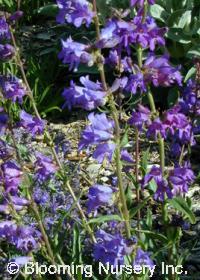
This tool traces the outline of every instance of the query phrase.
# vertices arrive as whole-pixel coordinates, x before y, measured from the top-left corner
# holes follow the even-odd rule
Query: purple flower
[[[163,124],[159,118],[155,119],[149,126],[147,132],[147,137],[150,138],[154,138],[156,141],[158,136],[159,132],[160,134],[163,138],[166,138],[166,132],[165,128]]]
[[[135,162],[130,154],[126,149],[122,149],[121,152],[121,160],[123,164],[123,169],[126,173],[127,172],[131,169],[133,168],[133,166],[134,162]]]
[[[162,173],[160,167],[153,166],[149,173],[145,175],[142,181],[141,182],[142,187],[144,187],[148,185],[152,180],[154,180],[157,186],[157,188],[154,194],[154,199],[157,200],[163,201],[165,197],[165,192],[168,198],[172,198],[172,193],[167,181],[163,178]]]
[[[5,188],[6,193],[10,193],[15,195],[17,192],[22,179],[22,172],[18,166],[13,162],[11,161],[7,161],[1,165],[2,173],[2,177],[0,177],[0,179],[2,182]]]
[[[179,67],[175,67],[171,66],[167,57],[166,56],[156,57],[154,55],[150,55],[152,56],[149,56],[144,65],[144,74],[145,82],[147,83],[152,82],[155,87],[162,86],[168,87],[175,83],[177,83],[180,87],[182,84],[182,77],[179,71]]]
[[[88,66],[92,66],[94,64],[94,60],[92,55],[88,52],[89,46],[88,46],[84,44],[73,41],[71,37],[70,37],[65,41],[62,40],[62,51],[61,51],[58,56],[60,60],[61,59],[64,64],[69,64],[70,66],[70,70],[74,69],[74,71],[77,71],[77,69],[80,63],[87,64]]]
[[[0,139],[0,159],[5,160],[11,156],[14,152],[13,148],[9,146],[6,142]],[[0,116],[0,124],[1,122],[1,114]],[[1,123],[0,126],[1,127]],[[1,132],[1,128],[0,129]]]
[[[0,135],[4,134],[8,124],[8,119],[9,121],[8,115],[1,110],[1,107],[0,110]]]
[[[14,258],[13,257],[10,261],[9,259],[9,262],[13,262],[20,266],[21,267],[22,267],[29,262],[33,261],[32,260],[32,257],[26,256],[18,256]]]
[[[39,187],[35,189],[33,195],[34,201],[38,204],[42,205],[43,206],[47,204],[47,202],[48,204],[50,200],[50,196],[48,192],[46,191],[41,190],[41,188]]]
[[[8,237],[13,236],[13,235],[16,231],[17,226],[14,221],[1,221],[0,224],[0,238],[4,238],[4,239]]]
[[[15,48],[11,45],[10,44],[6,44],[4,45],[0,44],[0,60],[5,61],[9,60],[10,59],[14,56],[15,52]]]
[[[89,188],[88,199],[87,207],[88,209],[88,213],[91,213],[92,211],[96,211],[100,206],[105,205],[103,206],[112,204],[113,191],[112,188],[106,185],[100,185],[96,184]]]
[[[100,39],[97,43],[97,47],[100,48],[113,48],[119,45],[120,49],[123,47],[130,53],[130,44],[134,42],[133,38],[134,28],[134,24],[131,22],[127,22],[122,20],[112,19],[107,22],[106,27],[101,30]]]
[[[180,107],[178,106],[176,106],[171,109],[168,110],[165,114],[163,124],[166,131],[168,132],[169,136],[174,137],[179,140],[182,144],[186,144],[189,143],[192,145],[195,143],[193,134],[192,127],[187,118],[185,115],[179,112],[180,111]]]
[[[101,31],[100,38],[99,42],[97,42],[97,47],[102,48],[112,48],[116,46],[120,43],[121,40],[119,35],[117,33],[116,35],[117,29],[117,25],[115,21],[111,20],[109,20],[106,25]]]
[[[45,121],[42,120],[27,113],[23,110],[20,113],[20,125],[24,128],[30,133],[34,136],[38,134],[42,134],[44,130],[45,125]]]
[[[95,14],[92,10],[92,6],[88,1],[84,0],[57,0],[57,4],[59,9],[60,10],[58,15],[57,16],[57,22],[62,23],[66,22],[65,21],[69,23],[73,23],[76,27],[80,27],[84,22],[88,28]]]
[[[175,157],[179,157],[181,153],[181,145],[178,143],[175,142],[171,144],[170,147],[171,156]]]
[[[9,18],[10,23],[11,22],[15,22],[18,21],[22,16],[23,18],[23,11],[17,10],[19,11],[14,12]]]
[[[115,50],[111,50],[109,53],[109,55],[107,59],[106,58],[106,62],[109,66],[113,67],[117,67],[119,65],[120,61],[120,59],[117,51]]]
[[[145,125],[150,123],[150,119],[151,113],[149,109],[148,108],[141,105],[138,105],[138,107],[137,111],[133,112],[131,118],[129,120],[129,124],[134,126],[138,128],[137,129],[141,131]]]
[[[133,265],[134,266],[139,265],[137,266],[142,266],[147,265],[152,268],[153,266],[154,268],[154,264],[150,257],[150,253],[146,252],[139,248],[138,247],[137,251]]]
[[[94,156],[92,157],[98,161],[98,163],[102,163],[103,162],[105,158],[110,162],[112,161],[113,156],[116,146],[113,142],[109,142],[107,143],[99,144],[95,150],[92,156]]]
[[[83,131],[80,143],[79,144],[79,148],[80,150],[91,145],[99,144],[106,141],[113,139],[114,123],[114,121],[107,118],[105,113],[99,114],[90,113],[88,117],[89,120],[91,124]]]
[[[2,89],[3,94],[6,99],[11,99],[13,103],[14,102],[19,101],[19,103],[22,103],[22,99],[26,94],[26,90],[21,80],[16,77],[12,76],[4,77],[6,76],[0,76],[0,86]]]
[[[101,262],[105,264],[108,263],[114,266],[125,263],[124,262],[124,258],[127,254],[127,245],[126,240],[124,240],[122,236],[119,234],[112,235],[102,230],[99,230],[96,235],[97,241],[97,242],[94,246],[94,259]]]
[[[16,247],[18,249],[22,251],[23,252],[28,252],[37,250],[39,248],[39,244],[38,242],[41,237],[41,234],[31,226],[18,226],[15,233],[11,238],[11,243],[13,243]]]
[[[150,50],[154,52],[156,44],[163,46],[165,45],[165,41],[164,36],[167,30],[166,28],[159,28],[153,18],[149,16],[147,17],[145,22],[143,22],[143,15],[140,15],[140,11],[139,14],[134,18],[133,22],[135,25],[134,32],[132,36],[132,43],[138,44],[142,46],[142,48],[150,48]]]
[[[9,39],[10,39],[10,36],[9,25],[8,25],[4,16],[0,16],[0,40]]]
[[[143,72],[137,72],[139,73],[130,75],[127,85],[125,89],[128,93],[129,92],[133,94],[136,94],[138,91],[139,89],[141,93],[146,92],[147,89],[144,81],[144,77],[142,73]]]
[[[54,163],[53,163],[51,158],[46,156],[41,153],[37,152],[36,155],[36,160],[35,164],[36,172],[37,175],[36,175],[39,180],[44,181],[50,178],[50,176],[56,172],[58,168],[57,167]]]
[[[104,97],[106,96],[106,92],[102,89],[102,84],[97,81],[96,83],[89,80],[89,76],[85,76],[87,77],[81,77],[80,80],[81,84],[85,87],[75,85],[73,81],[71,81],[71,85],[69,89],[65,89],[62,95],[66,100],[65,104],[63,106],[64,109],[66,106],[70,109],[73,107],[78,107],[82,108],[86,110],[91,110],[97,108],[97,107],[105,104],[105,100]]]
[[[136,5],[140,7],[143,7],[144,5],[145,0],[130,0],[130,4],[132,8],[134,6]],[[153,5],[155,2],[155,0],[148,0],[148,2],[147,0],[148,4]]]
[[[190,168],[184,167],[176,167],[178,168],[174,168],[171,172],[170,170],[169,178],[169,182],[172,187],[172,191],[173,195],[180,195],[188,192],[189,185],[191,185],[194,181],[195,178],[194,173]]]
[[[186,87],[183,92],[182,97],[179,101],[179,104],[181,108],[181,111],[185,114],[194,114],[198,116],[200,116],[200,100],[197,96],[197,91],[199,90],[199,86],[195,81],[191,80],[189,80]]]

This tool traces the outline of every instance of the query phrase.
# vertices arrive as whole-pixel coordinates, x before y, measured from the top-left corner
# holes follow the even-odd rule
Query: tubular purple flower
[[[113,192],[112,188],[110,186],[106,185],[100,185],[96,184],[89,188],[88,199],[87,205],[88,213],[90,213],[93,211],[95,211],[101,206],[111,205],[112,204]]]
[[[12,45],[8,44],[6,44],[4,45],[0,44],[0,60],[5,61],[7,61],[11,59],[15,54],[15,49]]]
[[[19,167],[17,166],[15,162],[9,161],[7,161],[1,165],[2,175],[2,177],[0,177],[0,181],[1,181],[5,188],[6,193],[10,193],[14,195],[17,194],[19,185],[20,185],[22,178],[22,174],[23,174]]]
[[[39,249],[39,242],[38,242],[41,237],[41,234],[31,226],[18,226],[14,235],[12,236],[11,241],[16,247],[18,249],[24,252],[37,251],[35,250]]]
[[[182,97],[179,101],[179,104],[181,108],[181,112],[188,115],[189,114],[195,114],[196,116],[200,116],[200,98],[198,98],[197,93],[197,92],[199,89],[199,85],[194,81],[190,79],[187,84],[186,88],[183,91]]]
[[[37,152],[36,155],[35,170],[36,168],[36,176],[39,180],[44,181],[50,178],[50,176],[56,172],[58,168],[53,162],[51,158],[46,156],[41,153]]]
[[[108,142],[108,143],[99,144],[95,150],[92,156],[92,157],[98,161],[98,163],[102,163],[105,159],[106,158],[110,163],[112,160],[113,156],[116,146],[117,145],[112,142]]]
[[[19,11],[14,12],[9,18],[10,23],[11,22],[15,22],[18,21],[22,16],[23,18],[23,13],[24,15],[23,11],[17,10]]]
[[[80,150],[91,145],[99,144],[106,141],[113,139],[114,125],[114,121],[107,118],[105,113],[99,114],[90,113],[88,117],[89,120],[91,124],[83,131],[80,143],[79,144],[79,148]]]
[[[4,162],[7,158],[11,157],[11,156],[14,152],[13,148],[10,146],[4,141],[0,139],[0,159],[4,160]],[[1,122],[1,116],[0,118],[0,124]],[[1,123],[0,126],[1,127]],[[1,132],[1,128],[0,129]]]
[[[23,110],[20,113],[20,126],[21,126],[27,130],[28,132],[32,134],[32,136],[39,135],[43,133],[45,126],[45,121],[42,120],[27,113]]]
[[[146,252],[139,248],[138,247],[136,254],[133,264],[133,266],[141,266],[139,267],[146,265],[147,265],[152,268],[153,266],[154,268],[154,263],[151,259],[150,257],[150,253]]]
[[[167,30],[166,28],[159,28],[153,18],[149,16],[147,17],[145,22],[143,22],[143,15],[140,15],[140,13],[134,18],[133,22],[135,26],[133,35],[132,36],[132,43],[138,44],[143,48],[150,48],[150,50],[154,52],[156,44],[163,46],[165,45],[165,41],[164,36]]]
[[[140,7],[143,7],[144,5],[145,0],[130,0],[130,3],[131,7],[135,6],[136,5]],[[155,0],[149,0],[147,1],[149,5],[151,5],[155,4]]]
[[[141,184],[143,188],[149,184],[152,180],[154,180],[157,186],[157,188],[154,194],[154,198],[155,200],[164,201],[165,196],[165,192],[169,199],[173,197],[172,191],[171,190],[167,181],[163,178],[161,168],[159,167],[153,166],[148,174],[145,175],[141,182]]]
[[[9,121],[8,115],[1,110],[1,107],[0,110],[0,135],[4,134],[8,124],[8,119]]]
[[[26,256],[19,256],[15,257],[9,260],[9,262],[13,262],[17,264],[18,265],[20,266],[18,267],[22,267],[26,264],[32,261],[32,257]]]
[[[94,246],[94,259],[103,263],[104,264],[108,263],[114,266],[125,263],[124,262],[124,257],[128,254],[127,249],[127,243],[125,239],[119,234],[117,233],[114,235],[108,233],[102,230],[99,230],[96,234],[97,242]]]
[[[157,140],[158,134],[160,133],[163,138],[166,138],[166,132],[165,127],[159,118],[155,119],[149,126],[147,132],[147,134],[146,134],[148,138],[152,138],[156,140]]]
[[[176,167],[178,168],[174,168],[171,172],[170,170],[169,178],[169,182],[172,187],[172,191],[173,195],[182,195],[183,193],[187,193],[190,185],[194,182],[195,178],[194,172],[189,168],[185,167]]]
[[[18,78],[13,76],[9,76],[5,77],[6,76],[0,76],[0,87],[4,96],[4,98],[13,100],[11,101],[16,103],[17,99],[19,103],[22,103],[23,97],[24,96],[26,95],[26,90],[23,84],[22,80],[18,79]]]
[[[139,131],[143,131],[142,130],[145,125],[150,125],[151,120],[150,119],[151,114],[150,110],[142,105],[138,105],[138,107],[137,111],[133,112],[131,118],[129,120],[129,124],[135,126]]]
[[[144,77],[142,73],[143,72],[137,72],[139,73],[130,75],[128,82],[125,88],[125,91],[129,92],[133,94],[139,93],[137,92],[140,91],[140,93],[143,93],[147,91],[147,89],[144,81]]]
[[[62,95],[66,100],[66,101],[63,106],[63,108],[68,107],[69,110],[73,107],[78,107],[82,108],[86,110],[91,110],[96,108],[105,104],[105,100],[106,92],[102,89],[102,84],[97,81],[96,83],[89,80],[89,76],[85,76],[87,77],[81,77],[80,80],[81,83],[84,87],[79,86],[75,85],[73,81],[71,81],[71,86],[69,89],[65,89]]]
[[[84,0],[57,0],[57,4],[59,9],[59,12],[57,16],[57,22],[60,23],[65,23],[66,20],[66,22],[74,24],[77,28],[81,26],[81,25],[85,23],[88,28],[95,14],[92,10],[92,6],[88,1]]]
[[[11,35],[10,36],[9,26],[6,21],[6,18],[4,16],[0,16],[0,42],[1,40],[10,39]]]
[[[66,41],[62,40],[62,51],[61,51],[58,56],[60,60],[61,59],[64,64],[69,64],[70,66],[70,70],[74,69],[74,71],[77,71],[77,69],[80,63],[87,64],[88,66],[92,66],[94,63],[94,59],[92,55],[88,52],[89,46],[84,44],[73,41],[71,37],[69,37]]]
[[[144,70],[144,75],[145,83],[147,83],[152,82],[155,87],[162,86],[166,87],[171,86],[171,85],[177,83],[180,87],[182,84],[182,77],[179,71],[180,68],[171,66],[167,57],[168,56],[155,57],[154,55],[150,55],[145,62],[143,72]]]
[[[189,143],[192,145],[196,144],[195,143],[194,137],[191,124],[190,124],[188,119],[187,118],[184,114],[179,112],[180,111],[180,107],[178,106],[176,106],[171,109],[168,110],[165,114],[163,124],[166,131],[168,132],[169,136],[174,137],[183,144],[185,144]]]

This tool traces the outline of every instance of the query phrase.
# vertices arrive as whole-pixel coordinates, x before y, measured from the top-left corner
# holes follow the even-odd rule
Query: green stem
[[[138,185],[139,181],[139,131],[136,127],[136,134],[135,138],[136,143],[135,152],[136,161],[135,170],[135,177],[137,185],[136,188],[136,195],[137,205],[141,204],[140,203],[140,189]],[[141,211],[139,210],[138,209],[137,216],[137,229],[140,230]],[[139,233],[138,236],[140,235]]]
[[[121,149],[120,144],[121,140],[120,131],[119,118],[119,114],[115,104],[114,98],[113,97],[109,91],[107,86],[104,68],[104,66],[101,62],[98,66],[102,84],[104,89],[108,93],[109,97],[109,103],[114,121],[115,123],[115,133],[116,147],[115,154],[116,170],[118,181],[118,185],[120,197],[120,200],[122,207],[123,218],[125,222],[126,234],[129,239],[131,235],[129,213],[127,205],[126,200],[123,184],[122,174],[121,153]],[[94,10],[96,17],[95,15],[94,22],[95,20],[96,34],[97,40],[101,39],[100,38],[100,30],[99,26],[100,26],[97,8],[96,0],[93,0],[93,12]]]

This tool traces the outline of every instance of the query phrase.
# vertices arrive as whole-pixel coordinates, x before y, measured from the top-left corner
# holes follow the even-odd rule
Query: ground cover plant
[[[198,168],[200,99],[200,54],[199,50],[200,20],[200,7],[198,1],[168,1],[142,0],[118,1],[57,0],[56,2],[38,1],[1,1],[0,22],[0,228],[0,279],[135,279],[162,279],[166,280],[199,279],[199,210],[194,207],[194,198],[190,195],[193,189],[199,195],[199,172]],[[24,35],[28,32],[40,21],[41,16],[43,21],[33,41]],[[72,116],[75,116],[76,130],[71,129]]]

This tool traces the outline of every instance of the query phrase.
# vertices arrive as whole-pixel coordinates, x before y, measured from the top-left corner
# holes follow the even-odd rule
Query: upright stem
[[[110,96],[110,103],[112,114],[115,124],[115,130],[116,148],[115,152],[116,170],[118,180],[118,184],[120,196],[120,200],[122,205],[122,208],[123,218],[125,222],[126,232],[127,237],[129,238],[131,237],[130,226],[129,217],[129,213],[126,201],[126,199],[124,191],[122,175],[121,153],[120,144],[120,128],[118,118],[118,112],[113,99],[113,96]]]
[[[137,185],[136,188],[136,196],[138,206],[140,203],[140,190],[138,185],[139,179],[139,131],[136,127],[136,132],[135,139],[136,143],[135,152],[136,163],[135,168],[135,177]],[[140,224],[141,214],[140,210],[138,210],[137,215],[137,227],[139,231],[140,229]]]
[[[109,97],[109,102],[113,119],[114,119],[115,125],[115,132],[116,148],[115,153],[116,171],[118,180],[118,184],[120,197],[120,201],[122,206],[122,210],[123,218],[125,222],[126,234],[129,239],[131,235],[130,226],[129,213],[127,205],[126,200],[123,184],[122,172],[121,155],[121,150],[120,146],[121,138],[120,134],[119,115],[118,110],[117,110],[114,99],[112,95],[109,91],[107,86],[104,68],[104,66],[101,62],[98,66],[99,66],[99,71],[103,88],[108,93]],[[93,0],[93,10],[95,13],[95,18],[94,18],[96,30],[96,35],[98,41],[100,38],[100,31],[99,24],[100,26],[97,8],[96,0]]]

